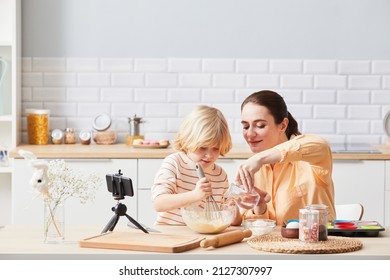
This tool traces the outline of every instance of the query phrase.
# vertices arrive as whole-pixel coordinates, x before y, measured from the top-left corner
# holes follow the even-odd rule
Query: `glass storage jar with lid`
[[[27,126],[28,144],[44,145],[48,144],[49,138],[49,118],[50,110],[40,109],[26,109]]]

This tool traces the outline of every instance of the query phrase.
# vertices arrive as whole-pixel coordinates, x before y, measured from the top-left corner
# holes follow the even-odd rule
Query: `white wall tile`
[[[382,88],[386,89],[390,89],[390,76],[383,76],[382,80],[383,78],[382,84]]]
[[[234,72],[235,70],[235,60],[233,59],[203,59],[202,64],[202,70],[203,72],[212,73],[219,73]]]
[[[306,120],[304,121],[303,122],[302,131],[304,131],[304,133],[326,133],[330,134],[331,133],[335,133],[335,121],[333,120]]]
[[[236,61],[236,72],[241,73],[267,73],[269,70],[269,62],[268,60],[258,59],[239,59],[237,60]]]
[[[337,62],[333,60],[307,60],[303,62],[304,73],[321,74],[336,74],[337,70]]]
[[[177,116],[182,118],[183,117],[189,113],[195,106],[202,105],[206,105],[211,106],[212,104],[201,102],[196,102],[194,103],[181,103],[177,105],[178,107],[178,109]]]
[[[144,74],[136,73],[132,74],[132,73],[116,73],[111,75],[111,83],[113,87],[144,87],[145,83],[145,79]]]
[[[384,104],[390,104],[390,90],[373,90],[372,92],[371,90],[372,103],[375,104],[383,105]]]
[[[116,102],[120,101],[125,102],[129,102],[134,101],[133,93],[133,89],[131,88],[101,88],[101,100],[107,102]]]
[[[135,59],[134,64],[134,65],[135,72],[146,72],[144,73],[153,72],[160,72],[158,73],[164,72],[162,73],[167,72],[168,68],[168,64],[166,59]]]
[[[233,88],[240,88],[245,87],[246,82],[245,81],[245,75],[235,74],[215,74],[213,77],[213,85],[214,87]]]
[[[46,88],[35,87],[32,92],[32,96],[35,101],[65,101],[66,99],[66,89],[64,88],[50,88],[46,87]]]
[[[247,75],[247,87],[253,87],[251,88],[258,87],[260,91],[260,89],[265,89],[278,88],[280,83],[280,79],[279,75],[271,75],[265,74],[263,75]]]
[[[348,85],[349,83],[349,88],[354,89],[377,89],[381,88],[381,77],[379,76],[371,76],[361,75],[357,76],[353,75],[355,76],[349,76]]]
[[[287,108],[288,106],[288,111],[292,114],[297,121],[300,119],[304,120],[305,119],[311,119],[313,116],[313,106],[311,105],[298,105],[294,104],[290,105],[288,103]]]
[[[211,87],[212,85],[212,75],[210,74],[202,74],[198,73],[196,74],[180,74],[179,77],[179,86],[182,87],[201,87],[199,88],[207,87]]]
[[[316,75],[314,78],[314,87],[320,89],[343,89],[347,87],[347,76],[329,75]]]
[[[99,58],[68,58],[66,61],[66,68],[67,72],[98,72],[100,67],[100,65]]]
[[[44,86],[49,87],[71,87],[76,86],[76,82],[77,78],[75,73],[44,73]]]
[[[339,61],[338,64],[338,73],[341,74],[369,74],[371,71],[371,62],[369,61]]]
[[[301,60],[271,60],[270,63],[270,72],[273,73],[293,74],[296,73],[296,74],[304,72],[303,71],[303,64]]]
[[[130,58],[102,58],[101,61],[100,67],[102,72],[133,72],[134,70],[134,60]]]
[[[155,118],[149,117],[151,118],[148,118],[147,122],[146,122],[142,124],[144,128],[142,129],[146,132],[166,132],[167,130],[167,119],[165,118]]]
[[[163,117],[161,118],[168,117],[172,117],[177,116],[178,107],[176,104],[158,103],[148,103],[146,104],[145,105],[145,117]]]
[[[336,92],[333,90],[304,90],[303,95],[303,101],[304,103],[317,104],[322,104],[326,103],[333,104],[336,102]]]
[[[77,82],[78,86],[83,87],[85,86],[90,87],[105,87],[110,86],[111,82],[111,79],[110,74],[104,73],[81,73],[83,74],[78,74],[77,77],[78,81]]]
[[[302,95],[302,91],[300,90],[290,90],[283,89],[279,90],[276,90],[276,93],[277,92],[283,97],[286,104],[299,104],[303,103]]]
[[[313,114],[314,118],[319,119],[330,119],[334,120],[335,119],[342,119],[346,118],[347,114],[347,106],[343,105],[317,105],[312,109],[314,109]]]
[[[309,75],[281,75],[281,87],[284,88],[298,88],[302,89],[311,88],[313,87],[313,76]]]
[[[378,119],[381,117],[380,106],[358,105],[351,105],[349,106],[348,107],[348,119],[356,119],[373,120]]]
[[[21,71],[24,72],[31,72],[32,70],[32,59],[34,58],[28,57],[23,57],[21,61]]]
[[[231,102],[230,103],[234,101],[234,90],[230,89],[206,89],[202,91],[202,102],[211,103],[215,102],[218,103],[222,103],[226,102],[227,103]]]
[[[177,118],[168,118],[167,121],[167,132],[173,133],[177,133],[183,120],[183,118],[181,117]]]
[[[370,132],[370,121],[366,120],[338,120],[337,123],[337,129],[336,133],[344,134],[348,135],[349,134],[369,134]]]
[[[38,58],[33,58],[32,63],[32,71],[37,72],[65,72],[66,70],[66,59],[64,58],[55,58],[42,57]]]
[[[50,116],[57,117],[69,117],[76,116],[78,115],[78,111],[77,106],[78,108],[78,103],[74,102],[72,103],[66,102],[68,103],[58,102],[49,102],[45,103],[45,108],[50,110]]]
[[[337,102],[340,104],[368,104],[370,101],[370,95],[369,91],[359,90],[341,90],[337,92]]]
[[[67,91],[67,98],[69,101],[88,102],[98,102],[100,99],[100,89],[98,88],[68,88]]]
[[[102,113],[106,113],[106,114],[110,115],[110,105],[106,103],[102,103],[84,102],[79,102],[77,108],[78,106],[78,116],[95,116]]]
[[[111,113],[112,117],[118,118],[119,117],[131,117],[135,115],[136,115],[145,119],[145,104],[143,103],[138,103],[130,102],[126,103],[122,102],[116,102],[111,104]]]
[[[178,75],[173,73],[164,73],[160,74],[146,74],[145,83],[147,87],[174,87],[178,86]]]
[[[32,88],[30,87],[22,87],[21,92],[22,96],[22,100],[25,101],[31,101],[33,100],[32,93]]]
[[[375,74],[390,74],[390,61],[388,60],[386,61],[373,61],[372,64],[372,73]]]
[[[147,88],[145,89],[135,89],[134,93],[135,101],[136,102],[149,102],[153,103],[158,102],[165,102],[167,99],[167,90],[165,89],[153,89]]]
[[[28,72],[24,72],[22,78],[22,86],[27,87],[39,87],[43,86],[43,74],[39,72],[38,73]]]
[[[168,92],[168,97],[167,101],[170,102],[200,102],[201,100],[201,90],[199,89],[185,88],[180,88],[178,89],[169,89]]]
[[[197,59],[193,58],[194,59],[188,58],[189,59],[183,58],[170,58],[168,61],[168,71],[171,72],[183,73],[188,72],[201,72],[201,59]]]

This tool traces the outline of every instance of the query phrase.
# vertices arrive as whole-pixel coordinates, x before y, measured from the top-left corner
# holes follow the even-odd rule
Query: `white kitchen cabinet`
[[[138,212],[138,216],[139,222],[150,226],[153,225],[156,219],[157,213],[154,209],[153,204],[151,198],[151,188],[154,182],[154,178],[162,163],[164,159],[139,159],[138,162]]]
[[[66,163],[72,168],[80,170],[86,174],[95,173],[102,177],[103,184],[99,189],[93,202],[88,202],[85,204],[81,204],[78,199],[74,198],[67,199],[65,205],[65,222],[71,224],[85,224],[102,225],[102,230],[114,214],[112,209],[117,203],[113,196],[107,189],[105,178],[107,174],[116,174],[120,168],[124,177],[129,177],[132,179],[134,191],[134,197],[125,196],[126,199],[119,201],[127,206],[127,214],[137,220],[137,159],[65,159]],[[15,169],[17,170],[12,191],[12,222],[18,224],[39,224],[43,223],[43,202],[41,197],[37,196],[29,185],[29,181],[33,172],[32,168],[27,165],[27,161],[23,159],[15,159]],[[123,216],[118,223],[127,224],[129,220]]]
[[[21,103],[20,77],[21,31],[21,0],[0,0],[0,58],[6,61],[7,67],[5,76],[3,80],[0,84],[0,148],[10,150],[14,148],[20,143]],[[8,159],[8,166],[3,166],[5,162],[0,162],[0,224],[10,223],[11,219],[11,213],[9,210],[10,203],[9,201],[12,183],[13,159]]]
[[[385,219],[385,196],[384,192],[385,180],[385,161],[381,160],[335,160],[333,168],[333,176],[335,191],[335,204],[361,203],[364,207],[364,214],[362,219],[367,220],[374,220],[384,225]]]

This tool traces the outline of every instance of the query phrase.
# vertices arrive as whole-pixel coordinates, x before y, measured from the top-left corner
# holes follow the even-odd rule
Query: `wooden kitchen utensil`
[[[236,230],[223,233],[210,237],[206,238],[199,243],[202,248],[206,248],[211,246],[215,248],[220,247],[231,244],[240,242],[245,238],[249,237],[252,235],[252,231],[248,229],[244,230]]]
[[[88,238],[87,238],[79,242],[80,247],[107,249],[129,250],[154,252],[173,253],[184,252],[199,247],[200,241],[204,238],[197,236],[190,236],[155,233],[151,233],[147,234],[138,232],[110,232]]]

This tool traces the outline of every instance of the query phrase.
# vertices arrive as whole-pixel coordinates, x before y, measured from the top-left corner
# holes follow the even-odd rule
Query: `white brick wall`
[[[383,130],[382,118],[390,109],[390,61],[381,61],[359,60],[353,61],[339,60],[313,60],[253,59],[173,58],[122,58],[24,57],[22,61],[23,80],[22,99],[23,108],[46,108],[51,110],[50,129],[72,127],[78,130],[90,128],[94,116],[104,112],[110,114],[113,120],[113,128],[117,130],[119,142],[124,142],[128,127],[127,118],[136,114],[146,120],[140,130],[150,139],[164,137],[172,139],[181,122],[183,116],[195,105],[206,104],[219,108],[226,116],[235,142],[242,142],[240,119],[240,105],[244,98],[251,93],[263,89],[272,89],[284,96],[290,111],[298,121],[301,131],[305,133],[319,133],[333,142],[340,141],[383,143],[388,140]],[[23,134],[26,141],[26,124],[23,118]]]

